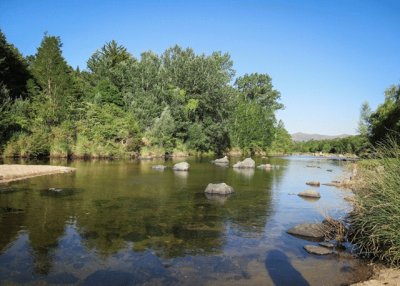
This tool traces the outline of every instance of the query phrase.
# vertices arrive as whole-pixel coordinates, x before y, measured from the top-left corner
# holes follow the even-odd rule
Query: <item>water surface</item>
[[[170,167],[164,171],[151,170],[152,165],[163,163],[171,167],[176,161],[75,161],[68,164],[77,168],[76,173],[38,177],[0,187],[0,284],[49,285],[233,285],[337,285],[349,283],[366,277],[368,270],[363,263],[350,257],[337,255],[321,257],[310,255],[303,250],[303,246],[311,243],[287,234],[286,230],[299,223],[321,221],[326,213],[336,217],[342,216],[351,208],[342,198],[350,194],[345,191],[325,186],[317,188],[323,197],[316,201],[305,200],[293,194],[313,188],[305,185],[305,181],[316,180],[326,183],[343,175],[343,165],[337,162],[304,157],[257,159],[257,163],[271,163],[279,167],[272,170],[239,170],[211,165],[208,159],[189,159],[191,166],[190,172],[174,172]],[[208,197],[203,193],[207,183],[225,182],[237,191],[230,197]],[[62,188],[65,192],[55,194],[48,192],[48,188]]]

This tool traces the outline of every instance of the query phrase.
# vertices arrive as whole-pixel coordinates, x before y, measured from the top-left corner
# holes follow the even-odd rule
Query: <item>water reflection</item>
[[[291,213],[285,209],[284,216],[279,211],[292,201],[305,209],[305,215],[314,216],[309,210],[309,203],[293,196],[282,201],[276,199],[281,184],[284,189],[299,174],[287,176],[297,164],[284,159],[274,158],[271,163],[282,166],[267,173],[260,170],[248,170],[238,173],[234,168],[222,168],[205,161],[189,161],[191,168],[189,172],[173,172],[173,161],[82,161],[72,162],[72,166],[78,169],[77,173],[35,178],[15,183],[8,187],[21,191],[0,193],[0,280],[11,284],[40,282],[97,285],[105,285],[112,281],[133,281],[138,284],[149,282],[171,285],[193,281],[203,284],[207,281],[225,281],[258,279],[267,275],[270,261],[286,253],[262,255],[275,239],[282,240],[282,225],[293,222],[286,215]],[[232,196],[216,198],[203,194],[207,183],[225,182],[236,190]],[[59,188],[67,191],[65,196],[48,194],[48,188]],[[157,164],[163,164],[170,167],[163,172],[156,172],[150,167]],[[272,217],[279,227],[266,229]],[[254,264],[265,272],[252,273]],[[280,262],[281,267],[290,270],[290,264]],[[279,279],[270,274],[272,280]]]

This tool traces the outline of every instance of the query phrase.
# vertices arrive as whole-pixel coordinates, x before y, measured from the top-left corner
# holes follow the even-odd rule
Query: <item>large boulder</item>
[[[319,199],[321,197],[320,193],[314,190],[308,190],[301,192],[297,195],[299,196],[308,198],[312,198]]]
[[[308,240],[317,241],[321,241],[324,239],[325,235],[324,231],[325,227],[326,226],[322,223],[305,223],[298,225],[288,230],[287,233],[291,234],[292,235],[299,236]]]
[[[211,194],[226,195],[230,194],[234,192],[234,189],[230,186],[224,183],[215,184],[209,183],[211,184],[208,184],[205,190],[205,193]]]
[[[213,163],[218,164],[229,164],[229,160],[227,156],[222,157],[224,158],[217,159],[213,161]]]
[[[188,171],[190,166],[189,163],[185,162],[181,162],[176,164],[175,164],[173,168],[173,170],[178,171]]]
[[[254,160],[250,158],[246,158],[245,160],[237,162],[237,163],[233,165],[233,168],[255,168],[255,162]]]

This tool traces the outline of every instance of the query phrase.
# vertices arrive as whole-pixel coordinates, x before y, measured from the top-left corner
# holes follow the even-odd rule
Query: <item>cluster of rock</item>
[[[287,231],[287,233],[308,241],[319,242],[318,245],[309,244],[302,247],[309,253],[317,255],[325,255],[338,253],[334,249],[341,245],[337,242],[331,242],[332,237],[337,237],[344,227],[342,223],[336,220],[330,218],[325,220],[321,223],[305,223],[297,225]]]
[[[188,171],[190,167],[190,164],[186,162],[182,162],[175,164],[172,169],[175,171]],[[164,165],[155,165],[151,167],[153,168],[151,169],[155,170],[162,171],[166,169],[168,167]]]

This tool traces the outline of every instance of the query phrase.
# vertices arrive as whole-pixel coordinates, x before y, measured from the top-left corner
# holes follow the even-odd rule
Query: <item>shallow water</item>
[[[289,157],[285,158],[257,159],[257,163],[270,163],[280,167],[272,170],[239,170],[211,165],[208,159],[189,159],[191,166],[190,172],[174,172],[170,167],[164,171],[151,170],[151,166],[164,161],[73,161],[69,165],[77,168],[76,173],[38,177],[0,187],[0,285],[11,285],[17,284],[50,285],[76,284],[81,285],[296,285],[341,285],[366,278],[369,269],[360,261],[347,256],[335,255],[320,257],[307,254],[302,246],[313,243],[286,234],[286,230],[300,223],[321,221],[326,213],[338,218],[350,210],[350,205],[342,199],[349,192],[326,186],[316,188],[304,185],[306,181],[315,180],[326,182],[340,178],[343,174],[343,163],[304,157]],[[229,198],[205,197],[204,189],[209,183],[225,182],[236,190]],[[318,189],[322,197],[316,201],[305,200],[293,194],[312,188]],[[59,188],[67,190],[61,194],[48,192],[48,188]],[[173,167],[174,161],[166,161],[166,165]]]

